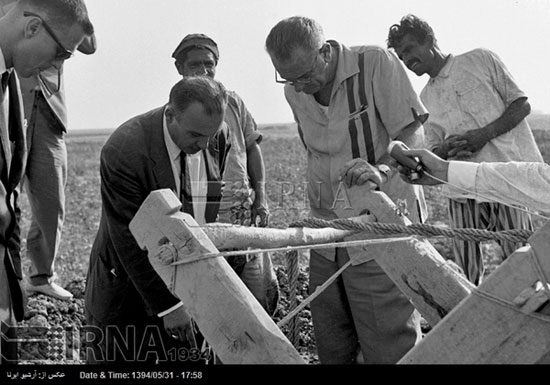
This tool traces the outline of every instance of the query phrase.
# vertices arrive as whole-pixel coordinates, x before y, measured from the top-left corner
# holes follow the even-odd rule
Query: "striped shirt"
[[[363,158],[373,165],[386,154],[389,142],[397,137],[405,127],[414,121],[412,108],[420,115],[425,115],[427,111],[419,100],[402,65],[392,52],[377,46],[346,47],[334,41],[329,41],[338,55],[338,63],[331,97],[328,109],[319,104],[312,95],[296,92],[293,86],[285,85],[285,96],[292,110],[308,155],[308,191],[312,216],[332,220],[338,216],[332,208],[341,188],[339,178],[339,171],[345,163],[355,158]],[[398,174],[394,173],[390,180],[382,186],[382,190],[395,202],[406,199],[409,211],[418,219],[418,203],[422,212],[422,218],[426,217],[425,204],[421,188],[403,183]],[[422,141],[423,130],[419,129],[416,134],[418,142]]]

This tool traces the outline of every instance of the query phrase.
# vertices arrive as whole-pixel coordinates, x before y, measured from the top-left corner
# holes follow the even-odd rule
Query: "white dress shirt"
[[[498,201],[506,204],[522,206],[537,211],[550,212],[550,165],[542,162],[487,162],[477,163],[457,161],[451,161],[448,171],[448,181],[451,186],[460,187],[452,192],[465,198],[475,199],[479,201]]]
[[[187,155],[186,160],[190,174],[193,206],[194,215],[193,216],[199,225],[205,224],[205,208],[208,184],[203,151],[200,151],[195,154]],[[169,156],[172,170],[176,187],[176,193],[179,198],[181,192],[181,168],[180,157],[182,153],[181,149],[175,144],[170,135],[167,127],[165,114],[163,114],[163,130],[165,143]],[[172,307],[162,312],[156,315],[161,318],[169,314],[183,306],[181,301]]]
[[[194,218],[200,226],[206,223],[205,218],[205,214],[208,183],[204,155],[204,151],[200,151],[195,154],[187,154],[186,160],[190,175]],[[170,159],[176,187],[176,193],[178,197],[181,196],[180,185],[181,187],[181,168],[180,157],[182,152],[172,139],[168,131],[165,114],[163,117],[163,126],[165,143]]]

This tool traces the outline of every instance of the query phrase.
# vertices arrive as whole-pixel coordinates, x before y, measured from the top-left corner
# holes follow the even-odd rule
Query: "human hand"
[[[381,175],[380,171],[374,166],[370,164],[365,160],[361,158],[356,158],[347,162],[340,170],[339,180],[344,182],[344,184],[348,187],[355,185],[367,185],[368,188],[373,190],[386,182],[386,177]]]
[[[195,337],[192,323],[191,318],[183,306],[182,306],[168,314],[163,317],[163,323],[165,331],[169,335],[173,338],[178,340],[182,342],[188,341],[189,342],[195,342]]]
[[[453,135],[446,138],[438,147],[433,149],[433,153],[441,158],[445,160],[453,157],[455,152],[456,152],[456,148],[466,144],[466,142],[462,140],[460,136],[456,135]],[[453,156],[451,155],[451,151],[453,152]]]
[[[487,135],[487,131],[483,128],[468,131],[462,135],[448,138],[450,146],[451,147],[448,153],[448,159],[464,159],[469,158],[482,149],[491,138]]]
[[[269,211],[267,205],[264,201],[259,199],[255,199],[251,207],[251,225],[259,227],[267,227],[269,223]]]
[[[411,150],[405,149],[401,151],[402,155],[412,158],[417,158],[422,165],[424,172],[418,173],[415,174],[415,178],[411,178],[411,174],[417,171],[401,164],[398,165],[398,169],[400,173],[401,178],[408,183],[412,184],[433,185],[440,184],[448,180],[448,172],[449,162],[442,159],[432,152],[424,149]],[[437,180],[430,176],[434,176]]]

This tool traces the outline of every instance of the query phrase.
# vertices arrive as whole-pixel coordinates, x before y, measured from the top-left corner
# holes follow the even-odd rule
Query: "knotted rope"
[[[288,276],[289,286],[289,312],[297,308],[298,304],[297,294],[298,290],[299,262],[298,254],[297,250],[292,250],[286,253],[287,259]],[[289,321],[289,328],[288,337],[290,341],[294,346],[298,346],[299,340],[299,331],[300,327],[298,318],[292,317]]]
[[[478,242],[494,240],[520,243],[525,242],[534,232],[530,230],[518,229],[499,231],[494,231],[466,228],[452,228],[416,223],[408,225],[402,225],[390,223],[362,223],[347,219],[326,220],[315,218],[307,218],[293,223],[288,227],[324,228],[328,227],[345,230],[354,230],[367,232],[380,235],[390,235],[401,234],[416,235],[430,237],[443,236],[449,238],[455,238],[466,241],[474,241]]]
[[[445,227],[423,224],[402,225],[389,223],[361,223],[353,220],[345,219],[326,220],[315,218],[307,218],[290,224],[290,227],[325,228],[329,227],[344,230],[354,230],[367,232],[380,235],[391,235],[400,234],[417,235],[427,237],[435,237],[440,236],[460,239],[466,241],[503,241],[523,243],[528,241],[534,231],[521,229],[498,231],[500,232],[467,228],[454,229]],[[345,267],[341,269],[323,285],[298,306],[295,297],[297,286],[297,275],[289,271],[290,292],[291,298],[290,313],[277,324],[281,326],[290,321],[342,273],[344,269],[350,265],[351,260]],[[290,326],[290,333],[293,345],[297,342],[298,325],[293,321]],[[290,269],[292,259],[296,260],[293,266],[298,267],[297,251],[292,249],[287,255]]]

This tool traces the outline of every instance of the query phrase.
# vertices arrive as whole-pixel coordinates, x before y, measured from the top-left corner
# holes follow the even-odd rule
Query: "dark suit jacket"
[[[2,109],[0,109],[0,224],[0,262],[4,264],[7,276],[0,279],[7,278],[11,294],[11,300],[16,319],[21,320],[23,316],[23,309],[22,294],[15,271],[20,271],[19,260],[13,260],[7,250],[12,238],[15,226],[15,217],[13,195],[15,189],[22,177],[26,160],[26,140],[24,130],[22,102],[18,80],[16,74],[12,73],[9,80],[9,97],[10,109],[7,127],[5,124],[6,118]],[[1,86],[0,89],[0,103],[4,103],[7,99]],[[2,298],[0,306],[4,307],[6,298]]]
[[[86,299],[86,307],[93,317],[104,324],[137,324],[147,316],[155,315],[177,304],[179,300],[173,296],[149,263],[147,253],[139,248],[128,226],[143,202],[152,190],[167,188],[176,191],[175,183],[168,153],[165,144],[163,133],[163,107],[133,118],[125,123],[112,134],[102,149],[100,169],[101,182],[102,214],[100,225],[91,253],[87,278]],[[219,135],[219,141],[212,140],[213,145],[206,151],[207,171],[210,181],[208,189],[207,221],[212,223],[216,219],[221,192],[221,182],[220,173],[223,169],[228,140],[224,135]]]

